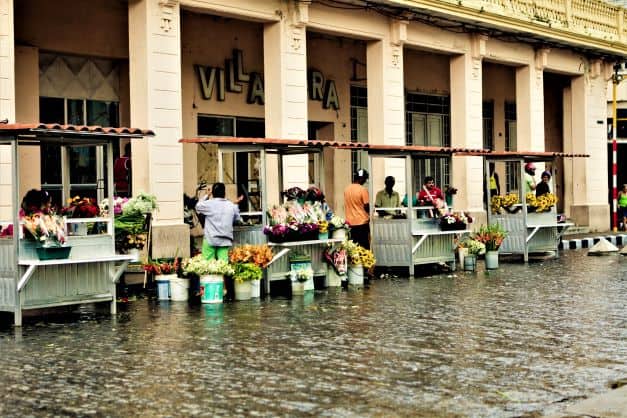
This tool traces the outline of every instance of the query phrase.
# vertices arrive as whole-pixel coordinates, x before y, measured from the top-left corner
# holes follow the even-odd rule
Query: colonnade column
[[[178,0],[130,0],[129,5],[129,54],[131,123],[133,127],[148,128],[155,131],[156,137],[132,141],[133,181],[133,192],[146,191],[157,196],[159,209],[155,216],[153,226],[153,257],[187,256],[189,252],[189,227],[183,223],[183,164],[182,145],[178,142],[182,134],[181,90],[180,9]]]
[[[451,119],[451,147],[482,148],[483,143],[482,128],[482,59],[485,54],[485,44],[487,38],[481,35],[470,35],[470,50],[466,53],[452,57],[450,61]],[[458,189],[454,204],[457,210],[467,210],[476,214],[483,212],[482,193],[475,192],[483,189],[483,166],[481,157],[452,157],[452,185]]]
[[[368,42],[366,51],[367,57],[368,139],[369,144],[405,145],[405,107],[403,59],[403,45],[407,38],[407,21],[391,20],[387,37],[381,40]],[[384,177],[389,174],[396,178],[396,189],[405,192],[405,177],[404,160],[398,159],[387,159],[383,161],[376,159],[378,166],[373,168],[375,175],[372,179],[374,190],[382,189]]]
[[[290,2],[284,3],[280,12],[281,18],[279,22],[266,23],[264,27],[264,67],[265,99],[265,137],[279,139],[307,139],[308,134],[306,26],[308,19],[308,2]],[[306,188],[308,184],[308,164],[306,155],[284,157],[284,188],[295,186]],[[276,198],[278,185],[276,176],[269,174],[268,179],[268,196],[272,201]],[[268,172],[278,165],[274,156],[268,158]]]
[[[525,66],[516,69],[516,107],[517,129],[517,150],[528,151],[544,151],[545,147],[544,136],[544,113],[543,72],[548,59],[549,49],[544,48],[536,51],[533,62]]]
[[[14,25],[13,0],[0,0],[0,120],[6,119],[11,123],[15,122],[16,103],[15,102],[15,70]],[[0,219],[4,220],[8,220],[12,219],[12,210],[11,208],[13,195],[11,191],[12,177],[10,176],[12,157],[9,146],[0,147]]]
[[[611,66],[604,68],[605,64],[600,61],[593,61],[584,75],[573,77],[571,81],[571,115],[567,118],[571,123],[571,141],[565,138],[564,151],[568,152],[589,154],[590,158],[577,158],[565,161],[565,179],[571,178],[571,182],[565,181],[565,194],[569,194],[569,200],[573,202],[569,209],[570,215],[576,224],[589,227],[591,231],[607,231],[610,225],[610,208],[608,202],[608,187],[606,174],[608,165],[606,120],[607,116],[606,81],[605,73],[610,74]]]

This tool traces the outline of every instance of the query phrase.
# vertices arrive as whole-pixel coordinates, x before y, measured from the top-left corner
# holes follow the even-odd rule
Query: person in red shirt
[[[114,161],[114,182],[116,195],[122,197],[131,197],[131,158],[130,160],[131,152],[131,146],[130,142],[125,145],[125,154]]]
[[[432,206],[437,209],[441,213],[446,211],[447,207],[445,199],[441,189],[435,186],[435,181],[433,177],[427,176],[425,178],[423,186],[417,197],[419,206]],[[434,217],[433,213],[430,213],[429,216]],[[433,212],[430,209],[429,212]]]
[[[370,249],[369,207],[369,194],[367,190],[363,185],[368,179],[369,175],[365,169],[359,169],[356,173],[352,184],[347,187],[344,191],[344,200],[346,221],[350,226],[351,230],[350,232],[351,240],[355,242],[365,249]]]

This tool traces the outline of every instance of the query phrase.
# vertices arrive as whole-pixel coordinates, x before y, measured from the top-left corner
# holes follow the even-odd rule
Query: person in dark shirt
[[[541,182],[536,185],[536,197],[538,197],[551,192],[550,189],[549,182],[551,178],[551,173],[548,171],[544,171],[541,176]]]

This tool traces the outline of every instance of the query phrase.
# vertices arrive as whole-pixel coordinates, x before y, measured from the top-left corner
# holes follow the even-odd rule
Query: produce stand
[[[328,141],[286,140],[279,139],[257,138],[204,138],[182,139],[181,143],[216,144],[218,148],[218,180],[226,183],[224,177],[224,168],[227,163],[224,156],[229,153],[257,153],[259,162],[259,178],[253,180],[259,180],[259,211],[241,212],[242,217],[258,217],[260,223],[236,226],[234,230],[234,245],[247,244],[262,244],[267,243],[276,249],[275,256],[266,271],[265,289],[266,293],[270,293],[270,281],[288,279],[290,272],[288,253],[297,253],[311,257],[313,271],[316,276],[327,275],[327,264],[323,261],[322,254],[327,245],[342,241],[338,239],[307,240],[283,242],[279,243],[269,242],[268,238],[263,232],[264,225],[268,225],[268,215],[269,201],[283,202],[282,197],[278,195],[270,201],[268,191],[267,155],[277,155],[280,161],[283,156],[309,154],[316,154],[316,170],[320,179],[318,186],[324,191],[324,164],[323,151],[324,147],[359,149],[367,148],[368,144],[348,143]],[[279,164],[278,177],[277,182],[279,191],[284,191],[282,164]]]
[[[0,224],[5,230],[10,224],[14,232],[0,238],[0,311],[13,312],[15,326],[22,326],[22,312],[26,310],[95,302],[109,302],[112,314],[116,314],[116,294],[115,285],[133,255],[115,255],[113,216],[113,209],[107,218],[65,219],[69,225],[101,224],[105,226],[93,234],[68,235],[67,242],[72,248],[68,258],[45,260],[38,256],[36,243],[24,237],[19,214],[20,202],[20,172],[18,151],[21,147],[34,146],[39,147],[43,144],[61,146],[63,188],[61,197],[64,203],[70,195],[69,174],[71,169],[68,156],[69,148],[77,146],[99,147],[100,155],[106,155],[106,189],[104,185],[105,179],[99,179],[99,192],[107,192],[109,201],[113,202],[113,142],[119,138],[138,138],[154,134],[150,131],[126,128],[109,128],[45,124],[0,124],[0,185],[3,191],[0,204],[9,210],[11,219],[0,219]],[[73,232],[86,228],[72,227]]]
[[[506,181],[501,181],[502,195],[513,194],[517,196],[519,203],[504,208],[498,213],[493,213],[491,206],[491,197],[488,197],[487,219],[489,224],[498,223],[508,233],[498,252],[505,254],[523,255],[524,262],[528,262],[530,253],[548,253],[557,257],[559,243],[563,234],[574,223],[566,222],[558,222],[558,214],[555,204],[548,211],[536,212],[527,203],[525,198],[524,183],[525,176],[524,165],[529,162],[537,163],[546,166],[545,170],[551,171],[550,189],[553,193],[555,189],[553,168],[556,158],[588,157],[583,154],[569,154],[553,152],[510,152],[504,151],[485,154],[485,184],[490,185],[490,178],[489,165],[494,164],[496,173],[506,174]],[[537,171],[535,177],[536,182],[540,181],[540,175]],[[486,186],[486,196],[490,196],[489,186]]]
[[[442,230],[438,222],[438,217],[429,217],[435,210],[433,206],[414,206],[413,197],[418,187],[423,185],[423,179],[418,176],[418,164],[426,159],[450,159],[453,154],[462,153],[469,155],[481,155],[485,151],[466,149],[419,146],[379,146],[373,145],[368,149],[370,170],[375,171],[384,164],[377,164],[377,159],[400,159],[404,161],[406,190],[399,192],[400,196],[407,196],[407,207],[389,208],[375,208],[371,203],[372,248],[379,267],[408,267],[409,275],[413,276],[415,266],[436,263],[450,263],[453,269],[455,268],[454,237],[470,232],[470,229]],[[395,211],[405,216],[389,219],[378,216],[377,210]],[[376,192],[370,182],[370,194],[372,200]]]

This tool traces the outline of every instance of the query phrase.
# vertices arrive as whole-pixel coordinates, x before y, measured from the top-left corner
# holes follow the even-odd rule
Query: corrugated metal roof
[[[73,125],[48,124],[36,123],[26,123],[4,124],[0,124],[0,134],[15,134],[17,135],[31,133],[42,133],[46,135],[53,135],[57,136],[70,135],[76,136],[86,134],[109,136],[131,136],[135,137],[146,136],[155,136],[154,132],[150,130],[144,130],[136,128],[118,127],[120,128],[95,126]]]

